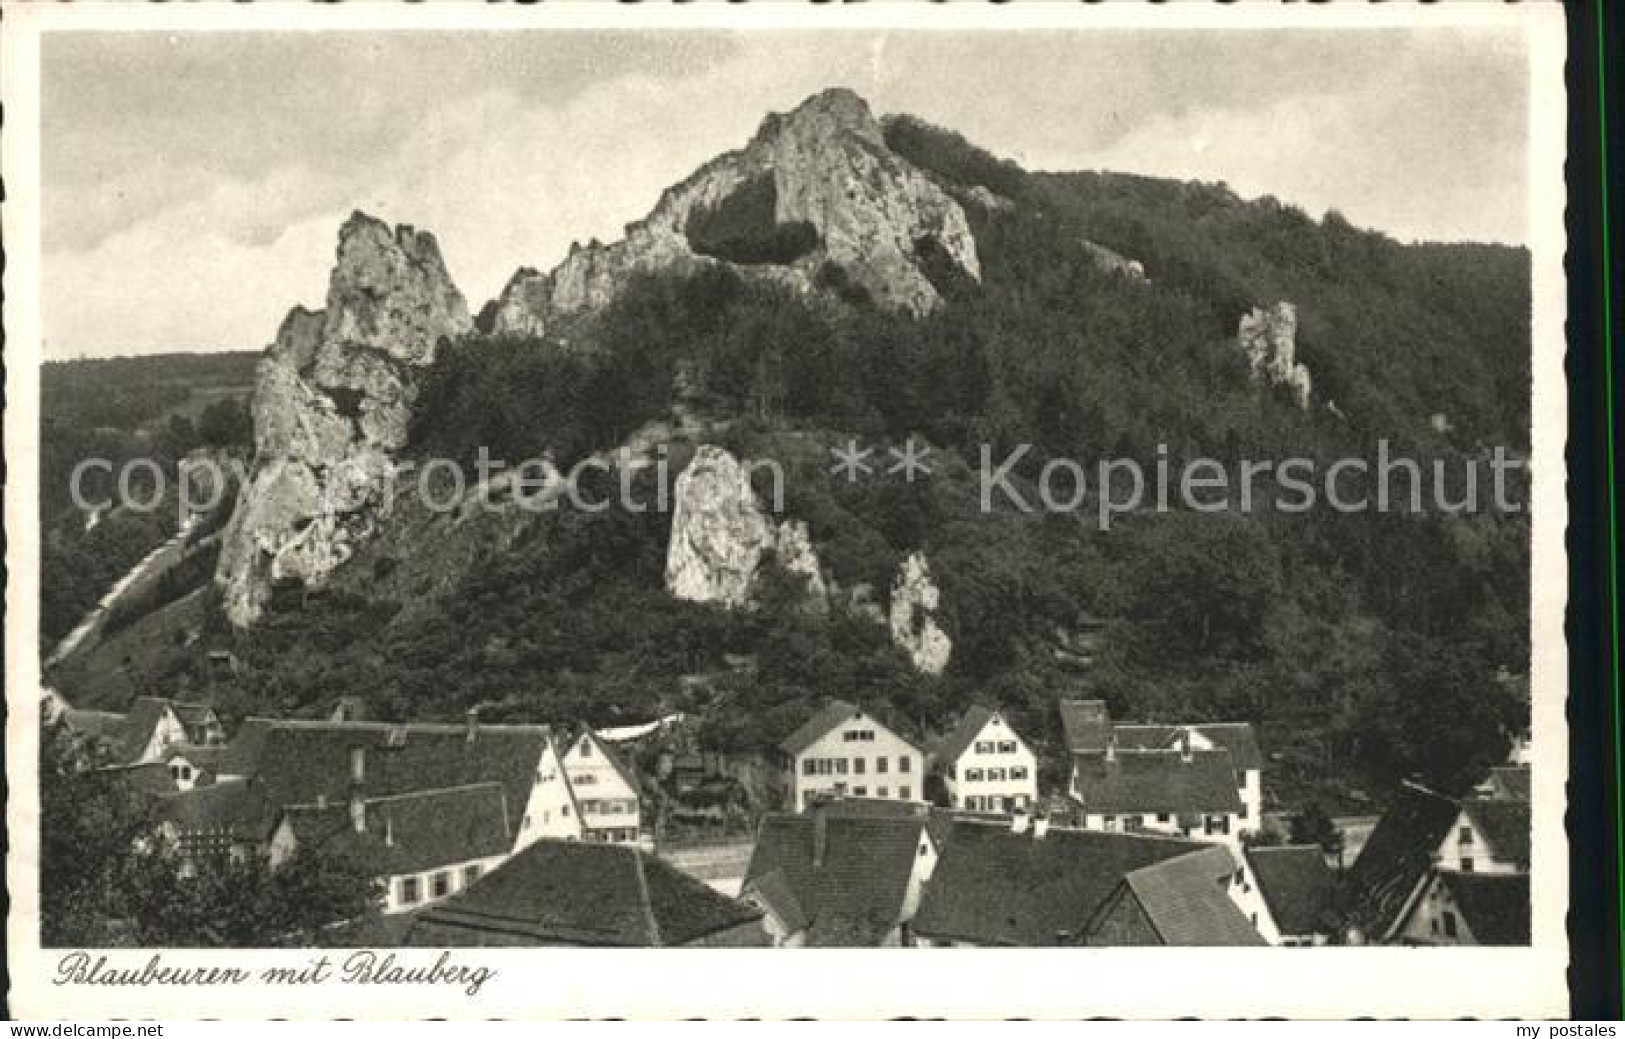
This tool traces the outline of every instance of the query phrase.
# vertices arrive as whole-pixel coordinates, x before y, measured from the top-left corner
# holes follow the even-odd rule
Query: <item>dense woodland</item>
[[[178,505],[172,487],[180,459],[196,449],[244,452],[252,442],[252,425],[247,404],[258,356],[255,352],[115,358],[47,363],[41,371],[40,499],[42,534],[40,635],[49,644],[69,632],[121,576],[178,528]],[[71,487],[75,467],[90,459],[106,460],[108,468],[87,469],[80,480],[83,497],[92,504],[119,498],[118,473],[129,461],[151,460],[158,466],[169,489],[153,510],[113,509],[92,519],[74,504]],[[130,487],[132,499],[145,504],[156,490],[150,471],[134,467]]]
[[[1104,651],[1087,684],[1120,718],[1253,720],[1262,726],[1274,792],[1290,805],[1380,791],[1410,774],[1458,791],[1503,755],[1526,710],[1529,551],[1527,515],[1404,514],[1137,512],[1100,532],[1093,514],[1026,515],[1007,505],[982,513],[975,470],[984,444],[996,455],[1033,444],[1017,472],[1030,482],[1049,458],[1158,460],[1255,459],[1374,457],[1379,437],[1397,454],[1461,464],[1497,446],[1526,454],[1529,436],[1529,256],[1521,249],[1474,245],[1403,245],[1328,213],[1320,220],[1272,199],[1244,201],[1224,187],[1108,174],[1029,174],[937,129],[905,119],[887,124],[888,143],[955,191],[981,185],[1012,203],[988,209],[967,202],[985,275],[980,284],[940,271],[944,308],[916,321],[872,307],[835,266],[817,273],[831,293],[807,299],[730,271],[645,278],[564,343],[474,335],[442,352],[418,401],[413,450],[423,456],[524,460],[551,448],[567,464],[671,413],[678,384],[688,404],[727,420],[726,447],[787,466],[790,515],[804,519],[840,593],[828,615],[808,612],[788,576],[773,581],[759,610],[732,612],[673,601],[661,591],[670,518],[657,512],[547,513],[433,600],[370,592],[364,579],[319,596],[289,589],[255,630],[233,634],[216,619],[209,639],[234,646],[247,670],[218,696],[225,712],[325,713],[339,695],[359,694],[381,718],[452,716],[477,703],[489,717],[624,723],[676,708],[696,713],[714,746],[748,751],[772,745],[827,696],[865,701],[912,735],[941,733],[974,700],[1000,704],[1059,762],[1055,696],[1080,687],[1052,658],[1056,639],[1090,617],[1105,621]],[[898,560],[924,548],[943,591],[954,660],[942,678],[920,676],[855,604],[884,600]],[[1241,314],[1280,299],[1299,306],[1298,354],[1315,378],[1310,410],[1252,382],[1234,334]],[[830,479],[826,449],[855,437],[880,446],[917,436],[933,445],[936,473],[927,481]],[[747,262],[804,247],[804,229],[772,227],[749,198],[705,225],[710,250]],[[1101,271],[1080,244],[1084,238],[1144,263],[1149,282]],[[723,654],[753,655],[756,671],[727,670]],[[669,476],[687,456],[674,446]]]

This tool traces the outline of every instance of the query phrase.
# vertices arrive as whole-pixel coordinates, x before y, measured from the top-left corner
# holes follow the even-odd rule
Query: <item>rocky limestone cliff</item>
[[[832,264],[879,303],[919,315],[933,308],[941,298],[925,271],[949,261],[973,280],[981,276],[975,242],[962,207],[923,173],[887,148],[880,126],[865,101],[849,90],[833,89],[814,96],[787,115],[768,115],[747,147],[718,157],[666,192],[646,219],[627,227],[623,241],[573,246],[567,258],[549,274],[521,268],[491,309],[492,332],[539,335],[560,320],[605,306],[636,272],[657,269],[683,271],[726,262],[750,276],[774,280],[800,291],[810,291],[821,271]],[[758,236],[778,232],[774,245],[755,244],[756,256],[739,249],[720,259],[699,230],[722,215],[746,211],[754,203],[771,211],[756,214]]]
[[[1287,386],[1300,408],[1307,409],[1312,388],[1310,373],[1305,365],[1295,362],[1295,341],[1297,326],[1297,313],[1295,305],[1289,302],[1279,302],[1269,309],[1256,308],[1240,319],[1237,335],[1238,342],[1248,357],[1253,377],[1256,382]]]
[[[937,613],[940,606],[940,591],[932,578],[927,560],[923,553],[916,551],[904,559],[891,591],[889,626],[894,643],[907,654],[916,668],[925,673],[936,675],[945,671],[951,655],[952,642],[938,622]]]
[[[717,603],[734,608],[751,606],[769,552],[783,570],[805,578],[808,604],[821,610],[827,606],[827,588],[804,522],[789,520],[775,525],[760,507],[745,467],[728,451],[713,445],[702,445],[677,479],[665,583],[671,595],[692,602]]]
[[[440,341],[470,330],[467,304],[448,276],[433,236],[407,226],[391,227],[357,212],[342,227],[324,311],[312,312],[298,306],[289,314],[259,366],[253,401],[255,458],[224,540],[216,577],[230,621],[243,626],[256,620],[273,583],[285,577],[318,586],[372,531],[376,512],[392,474],[394,452],[404,446],[422,369],[432,361]]]

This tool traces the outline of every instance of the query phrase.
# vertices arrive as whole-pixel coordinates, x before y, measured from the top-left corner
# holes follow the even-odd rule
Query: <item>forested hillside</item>
[[[789,577],[750,612],[676,601],[661,586],[671,518],[659,512],[543,513],[497,541],[363,549],[327,592],[283,589],[252,631],[217,623],[208,641],[234,647],[246,664],[227,709],[324,714],[339,695],[359,694],[380,717],[451,717],[478,703],[490,718],[576,718],[612,725],[679,708],[699,715],[713,744],[742,750],[772,745],[826,696],[869,702],[911,734],[939,734],[973,700],[1000,704],[1053,755],[1060,745],[1054,698],[1085,683],[1121,718],[1250,720],[1261,723],[1277,795],[1292,804],[1378,790],[1414,773],[1457,791],[1502,755],[1526,708],[1518,690],[1529,660],[1527,515],[1279,513],[1258,501],[1250,512],[1138,511],[1100,530],[1092,503],[1075,513],[1026,514],[1005,500],[983,511],[975,468],[1029,444],[1016,477],[1029,490],[1047,460],[1190,461],[1375,458],[1379,438],[1425,466],[1529,449],[1529,258],[1524,250],[1480,245],[1403,245],[1330,214],[1319,220],[1274,199],[1242,200],[1224,187],[1101,173],[1029,174],[922,122],[890,120],[885,142],[965,203],[982,265],[979,283],[946,264],[928,275],[946,304],[919,318],[878,307],[833,264],[818,272],[822,293],[804,294],[724,268],[646,276],[567,336],[470,335],[439,353],[412,416],[412,455],[472,461],[480,446],[511,464],[552,449],[564,466],[682,408],[703,413],[735,455],[779,460],[787,469],[787,514],[807,522],[818,555],[843,593],[827,615],[802,610]],[[915,548],[929,553],[955,652],[944,676],[920,675],[860,608]],[[1309,407],[1253,379],[1235,336],[1242,315],[1281,300],[1296,304],[1298,357],[1314,377]],[[881,448],[913,437],[932,445],[933,476],[848,482],[828,474],[828,449],[854,438]],[[783,246],[785,231],[743,208],[706,229],[713,247],[746,264]],[[1105,623],[1102,654],[1085,678],[1058,666],[1056,644],[1092,618]],[[1103,268],[1084,241],[1143,264],[1144,279]],[[433,559],[455,555],[468,564],[427,584]],[[675,476],[693,445],[678,438],[667,475]],[[755,670],[728,670],[724,655],[754,655]]]

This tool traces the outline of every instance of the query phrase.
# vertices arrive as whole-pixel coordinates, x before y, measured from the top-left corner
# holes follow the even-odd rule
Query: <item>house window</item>
[[[847,774],[847,759],[843,758],[835,759],[835,770],[836,774],[844,775]]]
[[[592,746],[590,740],[584,736],[579,745],[579,753],[584,757],[590,757],[592,754]]]
[[[1001,753],[1014,753],[1017,749],[1017,744],[1013,741],[1000,741],[998,744],[998,751]]]
[[[813,775],[815,771],[815,759],[808,758],[803,760],[803,775]]]
[[[877,796],[880,798],[888,798],[890,793],[889,788],[885,786],[877,787]]]
[[[985,773],[980,769],[968,769],[966,773],[966,780],[972,782],[981,781]]]
[[[929,844],[926,842],[922,842],[919,847],[918,853],[918,857],[926,857],[929,852]]]
[[[1430,921],[1430,930],[1433,935],[1437,936],[1440,931],[1439,919],[1435,918]]]
[[[465,888],[473,884],[481,876],[482,868],[478,863],[466,866],[463,871],[463,887]]]
[[[899,756],[899,767],[898,769],[900,773],[907,773],[911,771],[911,762],[909,757],[905,756]]]
[[[1445,912],[1441,914],[1444,932],[1446,937],[1454,939],[1458,937],[1458,927],[1456,918],[1453,912]]]
[[[903,800],[911,800],[911,788],[908,786],[901,786],[899,789],[899,798]]]
[[[569,818],[571,814],[570,807],[568,805],[561,807],[561,816],[565,818]]]
[[[450,892],[450,874],[446,871],[440,871],[433,875],[431,881],[431,898],[438,899],[446,897]]]
[[[859,775],[865,774],[865,759],[859,758],[853,759],[853,770],[854,774]]]
[[[400,880],[400,903],[408,905],[415,904],[421,900],[420,882],[417,877],[407,877]]]
[[[1158,813],[1156,817],[1157,822],[1164,824],[1169,822],[1171,818],[1170,813],[1163,812],[1165,813]]]
[[[978,811],[981,806],[981,800],[980,796],[974,795],[970,795],[965,798],[965,806],[967,810],[974,811]]]
[[[1473,843],[1473,832],[1470,826],[1462,826],[1459,832],[1458,843],[1462,845],[1469,845]]]
[[[854,796],[859,797],[867,797],[867,788],[863,786],[856,786],[853,791]]]
[[[987,777],[989,781],[1003,781],[1005,778],[1005,769],[988,769]]]
[[[992,741],[979,741],[975,743],[974,749],[977,754],[993,753],[995,745]]]
[[[1467,856],[1463,856],[1460,860],[1460,868],[1461,872],[1474,872],[1474,858]]]
[[[1248,818],[1248,807],[1244,798],[1242,802],[1239,816],[1242,820]]]
[[[1026,767],[1012,767],[1009,771],[1009,778],[1012,780],[1026,780],[1028,773]]]

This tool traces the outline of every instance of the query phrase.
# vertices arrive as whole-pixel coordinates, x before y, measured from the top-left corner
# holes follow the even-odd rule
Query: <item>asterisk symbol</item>
[[[870,475],[874,468],[864,460],[874,452],[872,448],[860,448],[855,438],[848,442],[844,450],[839,447],[831,448],[830,452],[837,460],[830,470],[831,474],[838,476],[844,475],[849,483],[855,483],[861,475]]]
[[[932,469],[926,460],[932,452],[929,445],[917,444],[911,436],[902,449],[891,447],[887,451],[897,461],[887,467],[887,474],[902,472],[906,481],[912,484],[917,474],[923,477],[931,476]]]

